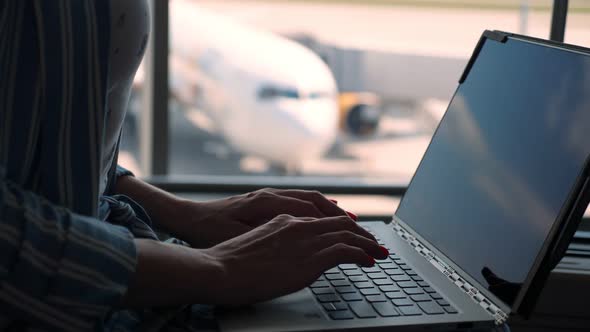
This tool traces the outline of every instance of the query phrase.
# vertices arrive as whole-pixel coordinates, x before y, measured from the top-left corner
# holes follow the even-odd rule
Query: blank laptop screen
[[[590,56],[509,38],[505,44],[487,39],[466,80],[459,87],[397,211],[396,215],[473,277],[511,306],[521,285],[525,280],[550,230],[583,168],[590,151]]]

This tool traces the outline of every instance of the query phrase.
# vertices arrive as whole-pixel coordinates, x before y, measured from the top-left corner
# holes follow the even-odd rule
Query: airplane
[[[334,143],[341,129],[349,130],[352,134],[367,133],[376,122],[372,119],[366,123],[358,121],[370,118],[357,113],[374,109],[373,105],[367,105],[362,96],[356,97],[345,94],[344,99],[339,93],[335,79],[329,67],[316,53],[302,45],[285,37],[241,23],[203,8],[192,2],[184,0],[170,1],[170,84],[171,96],[187,112],[199,111],[199,117],[206,116],[206,122],[213,132],[220,134],[232,148],[244,154],[261,157],[288,173],[298,173],[303,160],[319,159]],[[139,90],[144,79],[140,69],[134,83],[134,89]],[[360,129],[350,128],[346,123],[352,123]],[[347,116],[354,121],[346,121]]]
[[[322,59],[310,50],[295,42],[266,31],[256,29],[205,9],[189,1],[175,0],[170,2],[170,82],[171,96],[187,108],[197,109],[207,115],[215,131],[222,136],[231,147],[242,153],[257,156],[290,170],[298,170],[302,160],[318,158],[334,143],[338,132],[339,119],[338,90],[332,73]],[[141,86],[143,78],[139,70],[135,80],[135,87]]]

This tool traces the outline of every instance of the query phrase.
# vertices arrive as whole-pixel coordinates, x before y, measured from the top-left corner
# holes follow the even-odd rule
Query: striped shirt
[[[101,165],[104,154],[108,91],[110,20],[109,1],[73,0],[0,0],[0,330],[85,331],[122,330],[126,326],[122,322],[137,323],[137,315],[126,311],[113,311],[125,293],[136,264],[136,251],[133,239],[138,236],[155,238],[143,209],[124,197],[101,197]],[[114,166],[108,174],[110,181],[105,191],[108,195],[117,173]]]

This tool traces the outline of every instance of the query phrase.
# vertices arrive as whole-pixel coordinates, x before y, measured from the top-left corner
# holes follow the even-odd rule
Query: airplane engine
[[[339,97],[340,117],[340,128],[344,131],[355,136],[366,136],[373,135],[377,130],[381,114],[381,108],[380,101],[377,95],[367,92],[342,92]]]

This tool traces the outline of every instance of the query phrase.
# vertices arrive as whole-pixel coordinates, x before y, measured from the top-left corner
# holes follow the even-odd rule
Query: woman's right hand
[[[374,237],[350,218],[344,216],[316,219],[281,215],[249,232],[205,250],[204,253],[219,263],[223,271],[223,279],[211,286],[215,288],[214,304],[247,304],[267,300],[294,292],[307,286],[317,279],[323,272],[340,264],[350,263],[365,266],[372,266],[375,262],[374,258],[385,259],[388,254],[386,249],[378,245]]]

